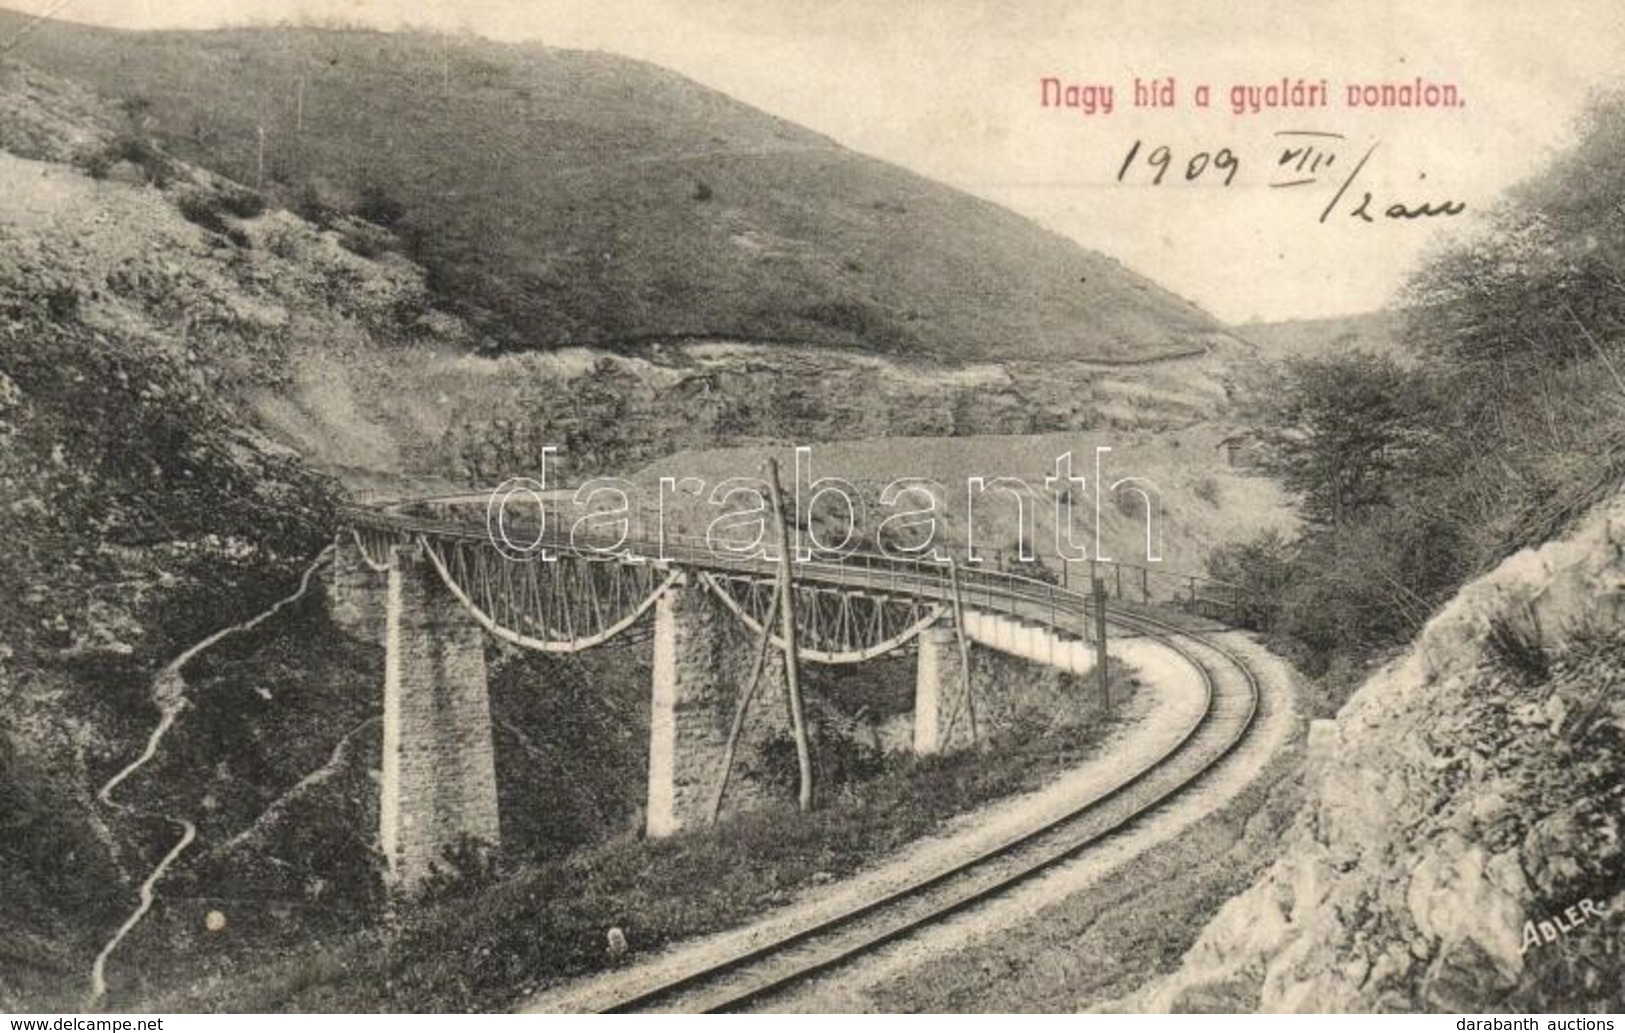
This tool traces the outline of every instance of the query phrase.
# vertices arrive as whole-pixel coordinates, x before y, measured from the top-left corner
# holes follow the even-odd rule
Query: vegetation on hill
[[[96,787],[133,756],[156,717],[149,700],[153,673],[185,647],[284,593],[326,535],[327,488],[294,458],[242,429],[184,364],[131,340],[113,341],[78,322],[78,289],[20,281],[0,268],[0,506],[0,598],[0,850],[0,922],[9,932],[0,948],[0,1007],[15,1011],[25,1001],[68,1006],[83,983],[89,954],[127,906],[128,879],[153,863],[146,829],[109,828],[112,817],[91,799]]]
[[[475,324],[488,350],[539,349],[579,343],[627,349],[649,341],[710,336],[820,344],[955,361],[991,358],[1137,360],[1198,352],[1217,327],[1207,315],[1119,265],[999,208],[837,145],[659,68],[606,54],[493,44],[476,38],[296,28],[257,28],[198,33],[128,33],[47,21],[30,30],[22,57],[43,69],[80,80],[119,100],[168,153],[228,175],[319,222],[349,212],[389,228],[395,242],[425,267],[435,294]],[[0,11],[0,30],[21,16]]]
[[[1253,323],[1235,327],[1233,332],[1257,348],[1260,358],[1277,362],[1292,358],[1328,357],[1355,351],[1370,352],[1402,359],[1406,356],[1403,315],[1389,308],[1377,311],[1347,316],[1290,320],[1272,323]]]
[[[1625,144],[1625,96],[1600,99],[1585,119],[1581,141],[1540,177],[1512,192],[1481,237],[1441,254],[1416,274],[1409,288],[1404,341],[1413,363],[1361,351],[1288,361],[1283,379],[1254,403],[1255,434],[1264,447],[1267,465],[1300,495],[1307,528],[1295,539],[1265,536],[1222,552],[1210,565],[1217,576],[1244,581],[1257,589],[1261,621],[1310,673],[1336,673],[1328,704],[1334,706],[1365,661],[1414,637],[1431,613],[1467,579],[1518,549],[1545,541],[1618,485],[1625,474],[1625,221],[1619,209],[1625,177],[1614,157]]]
[[[135,906],[138,885],[175,842],[175,828],[142,813],[186,805],[210,832],[254,817],[262,800],[305,772],[288,770],[325,753],[372,698],[349,690],[359,661],[289,613],[265,624],[262,637],[291,633],[255,672],[206,654],[183,672],[188,698],[157,762],[120,787],[117,808],[97,798],[97,790],[140,753],[158,718],[153,677],[187,648],[285,597],[330,537],[334,484],[251,426],[222,384],[268,360],[274,333],[311,332],[331,341],[392,319],[396,291],[378,290],[359,300],[347,289],[388,280],[367,262],[325,242],[291,215],[264,213],[250,193],[166,156],[91,90],[0,60],[0,236],[0,537],[0,787],[0,1009],[34,1011],[82,1006],[92,958]],[[235,777],[251,757],[270,776],[263,782]],[[290,242],[289,258],[255,243]],[[303,720],[287,723],[286,703],[296,700]],[[290,857],[311,845],[289,840]],[[217,740],[203,750],[194,732]]]

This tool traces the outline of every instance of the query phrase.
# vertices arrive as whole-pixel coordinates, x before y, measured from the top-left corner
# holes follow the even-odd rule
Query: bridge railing
[[[1084,638],[1092,609],[1091,593],[1072,587],[1075,571],[1086,586],[1101,578],[1108,599],[1155,608],[1172,607],[1197,616],[1240,625],[1247,600],[1239,587],[1204,576],[1111,561],[1085,560],[1062,566],[1058,572],[1039,567],[1046,577],[989,567],[987,561],[899,556],[870,551],[813,552],[810,560],[797,559],[792,568],[797,579],[886,594],[923,596],[951,603],[957,581],[959,601],[966,607],[1041,623]],[[562,534],[516,520],[506,524],[511,541],[598,561],[655,562],[762,577],[775,576],[776,562],[723,547],[711,538],[667,532],[650,538],[582,533]],[[383,530],[480,541],[494,546],[484,525],[353,506],[342,509],[342,518],[352,524]]]

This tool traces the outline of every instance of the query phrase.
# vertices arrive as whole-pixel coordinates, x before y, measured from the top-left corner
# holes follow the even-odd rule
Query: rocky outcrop
[[[1625,605],[1625,496],[1617,496],[1561,540],[1513,556],[1465,589],[1429,623],[1410,651],[1379,670],[1338,714],[1312,733],[1310,798],[1274,867],[1221,910],[1175,973],[1131,1004],[1151,1009],[1372,1010],[1617,1010],[1625,1005],[1625,962],[1617,948],[1625,916]]]

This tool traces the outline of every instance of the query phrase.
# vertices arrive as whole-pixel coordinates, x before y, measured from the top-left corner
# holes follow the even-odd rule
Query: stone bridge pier
[[[709,822],[714,797],[725,764],[728,742],[740,694],[748,686],[759,641],[701,585],[690,580],[672,585],[656,604],[654,621],[647,827],[650,837],[662,837]],[[724,814],[758,805],[773,794],[763,772],[754,768],[762,742],[789,729],[789,714],[780,650],[770,649],[737,746]]]
[[[500,845],[494,749],[482,630],[447,590],[418,545],[390,546],[388,571],[376,571],[346,535],[338,541],[332,573],[331,619],[354,638],[382,643],[385,651],[379,822],[379,847],[386,861],[389,889],[411,896],[457,850]]]
[[[391,879],[409,891],[417,887],[447,852],[464,846],[496,848],[500,840],[493,736],[482,631],[443,586],[418,545],[392,547],[384,636],[386,652],[379,843],[388,863]]]
[[[917,654],[913,740],[913,752],[919,755],[930,755],[969,745],[972,741],[970,720],[963,710],[963,665],[956,630],[951,622],[944,621],[924,629],[917,638]]]

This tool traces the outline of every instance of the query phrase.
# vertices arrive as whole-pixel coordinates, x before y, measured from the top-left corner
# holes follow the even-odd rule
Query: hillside
[[[326,537],[328,487],[293,456],[245,426],[211,392],[197,365],[159,341],[103,332],[81,316],[96,300],[58,277],[50,258],[19,248],[9,225],[0,267],[0,523],[7,547],[0,569],[0,797],[0,922],[8,931],[0,951],[0,1008],[70,1007],[82,989],[90,955],[135,897],[131,879],[150,865],[160,826],[122,820],[92,799],[96,787],[135,754],[155,719],[149,696],[152,673],[185,645],[282,595]],[[27,205],[18,183],[42,180],[40,164],[0,155],[0,177],[9,197]]]
[[[1273,480],[1224,464],[1220,431],[1206,422],[1187,426],[1012,436],[990,435],[964,439],[905,437],[831,443],[812,447],[812,477],[843,477],[856,488],[859,535],[872,535],[879,522],[898,510],[879,503],[883,487],[900,479],[919,478],[942,485],[939,540],[962,549],[966,536],[967,478],[1017,478],[1033,490],[1026,503],[1035,559],[1056,575],[1062,566],[1056,558],[1058,496],[1044,485],[1062,454],[1073,453],[1076,474],[1087,475],[1093,495],[1095,447],[1111,448],[1101,465],[1108,483],[1127,477],[1148,479],[1159,494],[1159,510],[1154,525],[1160,559],[1151,589],[1163,599],[1186,588],[1181,574],[1203,574],[1206,557],[1241,527],[1289,532],[1294,526],[1289,499]],[[732,476],[756,476],[764,454],[775,454],[788,485],[796,465],[791,450],[745,447],[686,452],[656,461],[632,477],[653,498],[661,477],[692,476],[712,486]],[[1143,505],[1134,494],[1114,493],[1100,508],[1097,537],[1105,554],[1127,564],[1146,565],[1146,520]],[[1012,495],[993,491],[975,505],[974,539],[995,565],[1017,561],[1022,536]],[[699,499],[674,494],[666,502],[665,520],[674,533],[703,534],[720,509]],[[1091,499],[1080,499],[1073,514],[1073,541],[1094,552],[1097,523]],[[1116,589],[1126,579],[1129,596],[1138,591],[1135,571],[1124,573],[1108,565],[1101,570]],[[825,540],[839,540],[844,531],[835,506]],[[1068,576],[1087,577],[1087,565],[1076,564]]]
[[[1132,1008],[1263,1011],[1618,1012],[1625,1003],[1621,932],[1625,892],[1625,696],[1625,426],[1625,304],[1620,293],[1625,227],[1616,216],[1625,176],[1613,159],[1625,144],[1625,92],[1599,93],[1578,123],[1578,140],[1535,177],[1508,192],[1479,233],[1434,254],[1407,282],[1402,341],[1410,356],[1326,354],[1285,368],[1261,408],[1267,463],[1302,499],[1303,526],[1292,541],[1260,535],[1224,564],[1270,592],[1269,639],[1316,678],[1306,803],[1274,864],[1220,911],[1168,981],[1123,1003]]]
[[[607,54],[501,45],[472,38],[282,28],[140,35],[49,21],[32,27],[17,55],[41,69],[79,80],[124,103],[131,132],[151,132],[168,152],[251,185],[257,181],[258,128],[264,127],[267,194],[317,217],[353,209],[392,226],[400,245],[427,269],[431,290],[475,326],[484,350],[513,351],[592,343],[623,351],[651,341],[703,337],[822,345],[952,361],[996,359],[1134,361],[1200,352],[1220,328],[1204,313],[1116,263],[999,208],[840,146],[657,67]],[[16,31],[22,16],[0,10],[0,39]]]
[[[1310,733],[1311,798],[1272,868],[1225,906],[1173,976],[1126,1006],[1177,1010],[1354,1011],[1377,1010],[1618,1012],[1625,1004],[1619,954],[1625,887],[1622,817],[1625,812],[1625,702],[1618,690],[1625,659],[1621,636],[1625,497],[1615,496],[1558,541],[1518,554],[1467,587],[1430,621],[1416,645],[1365,683],[1337,716]]]
[[[188,647],[286,597],[333,533],[329,507],[339,486],[270,435],[242,395],[277,396],[290,348],[319,346],[330,357],[364,352],[380,363],[399,340],[446,351],[467,340],[460,323],[428,306],[420,270],[395,254],[366,258],[290,212],[258,209],[239,187],[185,163],[148,153],[167,185],[154,190],[124,158],[95,178],[69,159],[114,151],[121,113],[87,89],[14,62],[0,66],[0,422],[0,532],[9,544],[0,566],[0,808],[0,1009],[31,1011],[82,1006],[92,957],[135,906],[136,887],[177,837],[156,814],[187,815],[199,839],[168,874],[154,909],[114,957],[107,976],[115,996],[173,977],[175,958],[191,950],[212,958],[220,944],[205,935],[200,917],[212,906],[229,910],[234,938],[279,951],[369,918],[379,882],[374,865],[379,647],[349,640],[330,621],[320,577],[308,595],[256,629],[206,651],[181,674],[184,704],[155,757],[106,804],[96,791],[139,753],[158,718],[157,672]],[[576,661],[502,655],[492,659],[505,795],[534,801],[547,785],[575,790],[552,801],[546,823],[517,801],[503,834],[517,858],[622,832],[641,801],[636,778],[605,777],[640,763],[648,676],[623,649]],[[385,475],[401,466],[385,441],[350,457]]]
[[[1359,350],[1400,357],[1406,353],[1402,343],[1403,315],[1396,311],[1385,310],[1348,316],[1290,320],[1271,323],[1252,323],[1235,327],[1233,332],[1255,347],[1260,358],[1266,361],[1280,361],[1290,358],[1313,358]]]
[[[208,174],[170,162],[168,194],[126,182],[117,170],[100,182],[64,163],[73,153],[106,146],[116,134],[117,113],[87,90],[8,62],[0,70],[0,347],[0,530],[8,544],[0,570],[0,859],[0,1009],[74,1008],[82,1000],[92,955],[133,906],[136,885],[175,836],[161,823],[98,802],[95,790],[136,755],[156,721],[153,675],[188,645],[287,594],[329,535],[333,484],[253,426],[221,387],[238,374],[206,345],[222,326],[265,317],[255,298],[278,297],[311,333],[354,334],[390,309],[328,292],[339,269],[383,298],[411,292],[399,269],[382,270],[332,244],[327,263],[316,231],[285,214],[234,219],[219,234],[190,221],[235,194]],[[252,270],[241,260],[261,234],[283,234],[304,257]],[[325,752],[322,705],[315,705],[279,738]],[[230,778],[193,781],[214,792],[223,816],[246,817]],[[309,682],[325,651],[307,636],[294,683]],[[135,788],[125,803],[160,806],[176,783]],[[230,694],[250,694],[240,675],[216,680]],[[255,358],[247,351],[229,356],[250,372]]]

